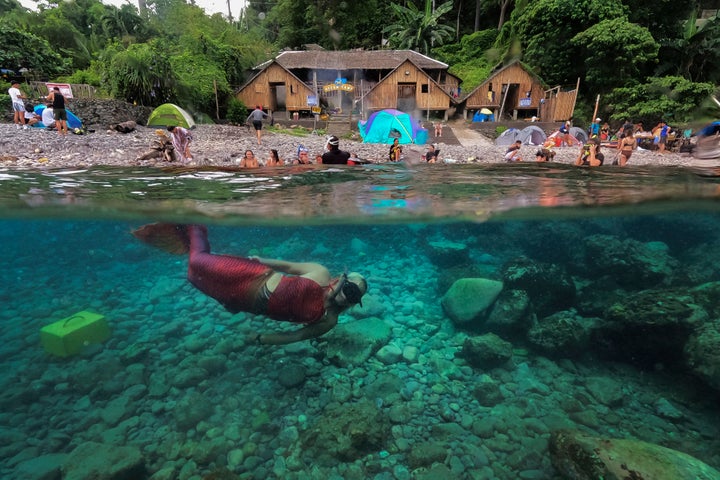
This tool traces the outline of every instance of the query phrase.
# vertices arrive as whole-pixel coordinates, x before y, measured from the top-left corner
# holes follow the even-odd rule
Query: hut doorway
[[[416,83],[398,83],[398,92],[397,109],[404,112],[414,112],[416,108]]]
[[[501,103],[499,118],[501,119],[505,116],[510,115],[513,119],[517,119],[517,110],[519,102],[519,95],[520,85],[516,83],[511,84],[502,84],[502,93],[500,101]]]
[[[271,105],[267,106],[274,111],[282,111],[286,110],[286,87],[284,83],[270,83],[270,87]]]

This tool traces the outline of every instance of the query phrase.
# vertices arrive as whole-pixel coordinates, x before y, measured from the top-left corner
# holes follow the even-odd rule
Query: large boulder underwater
[[[552,464],[564,478],[571,480],[594,480],[598,479],[611,480],[678,480],[683,479],[706,480],[720,480],[720,472],[701,461],[687,454],[658,445],[633,439],[620,439],[596,437],[577,431],[560,430],[551,433],[549,447]]]

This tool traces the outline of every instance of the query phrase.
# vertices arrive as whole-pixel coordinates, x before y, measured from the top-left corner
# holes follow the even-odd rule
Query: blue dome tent
[[[66,109],[67,119],[67,125],[69,129],[82,128],[83,125],[81,120],[74,114],[70,111]],[[42,115],[42,113],[45,109],[47,105],[41,104],[34,107],[34,112],[38,115]],[[41,128],[45,128],[41,121],[34,125]]]
[[[427,140],[427,130],[423,129],[420,124],[412,119],[409,114],[393,109],[385,109],[374,113],[365,121],[358,121],[359,132],[365,143],[375,143],[392,144],[396,137],[400,144],[424,144]]]

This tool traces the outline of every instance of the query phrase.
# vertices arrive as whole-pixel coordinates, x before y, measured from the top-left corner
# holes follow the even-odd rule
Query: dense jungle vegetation
[[[701,12],[719,8],[720,1],[660,0],[493,0],[407,0],[392,3],[384,0],[248,0],[243,11],[208,15],[191,0],[139,0],[137,6],[128,3],[119,8],[93,0],[38,0],[34,10],[24,9],[17,0],[0,0],[0,68],[24,72],[35,79],[92,84],[107,96],[151,106],[172,100],[197,113],[216,114],[215,84],[223,116],[233,116],[241,107],[231,94],[248,79],[251,69],[284,49],[302,49],[304,44],[317,44],[327,49],[409,48],[450,64],[452,72],[461,78],[466,93],[483,81],[493,68],[518,57],[548,85],[574,86],[579,77],[582,83],[575,117],[589,121],[597,94],[602,96],[601,113],[605,119],[641,118],[651,122],[663,118],[677,124],[706,117],[720,78],[720,21],[717,14],[700,20]]]

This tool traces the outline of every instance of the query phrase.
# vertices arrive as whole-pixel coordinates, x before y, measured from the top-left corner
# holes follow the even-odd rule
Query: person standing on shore
[[[254,128],[256,133],[257,141],[258,145],[261,145],[262,127],[262,119],[271,117],[263,111],[259,105],[257,105],[247,118],[246,122],[251,122]]]
[[[27,130],[27,126],[24,121],[25,107],[23,99],[27,98],[21,91],[19,88],[20,84],[16,80],[11,84],[11,88],[7,91],[11,99],[14,116],[14,121],[17,129],[23,128]]]
[[[60,92],[59,87],[54,87],[50,94],[46,97],[48,102],[50,103],[53,109],[53,114],[55,121],[55,126],[60,135],[67,135],[67,115],[65,107],[65,97]]]

